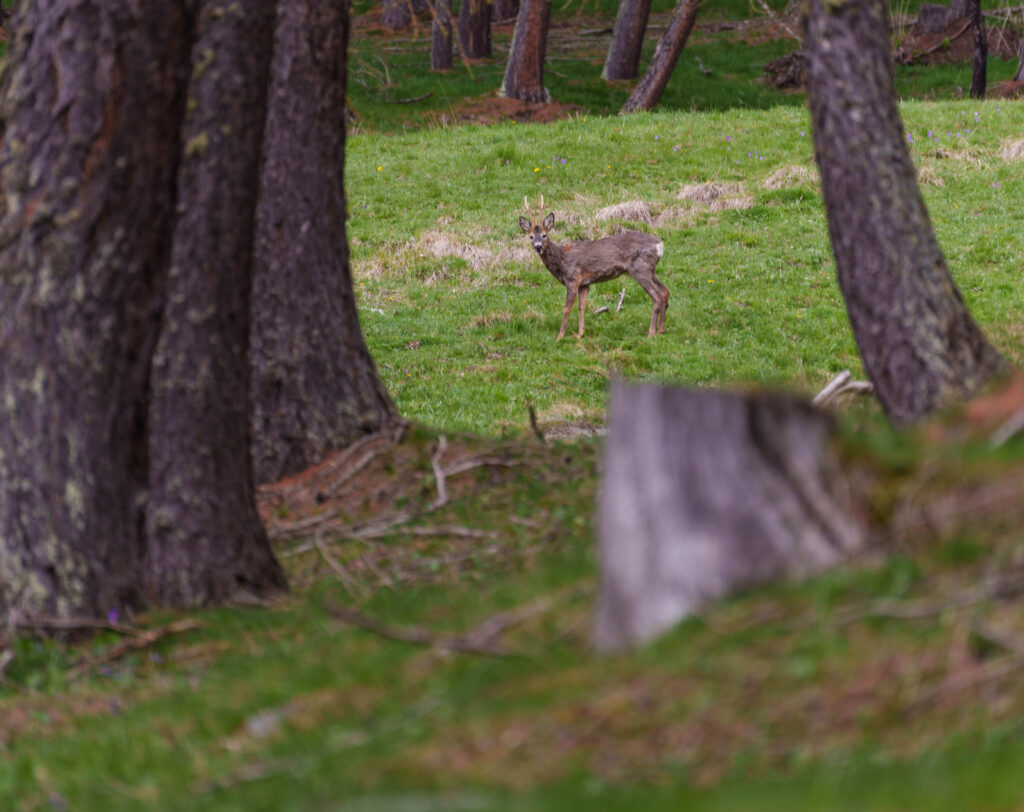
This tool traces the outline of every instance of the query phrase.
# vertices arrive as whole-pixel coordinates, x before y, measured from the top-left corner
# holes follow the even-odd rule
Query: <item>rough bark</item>
[[[435,0],[432,32],[431,69],[436,70],[450,70],[453,64],[452,39],[452,17],[451,0]]]
[[[506,21],[515,19],[519,13],[520,5],[520,0],[494,0],[492,7],[492,21]]]
[[[470,59],[481,59],[491,56],[492,50],[490,26],[491,14],[491,5],[485,0],[462,0],[459,18],[458,29],[460,46],[462,50],[462,57]]]
[[[229,0],[148,4],[117,0],[96,4],[51,0],[18,6],[18,31],[3,80],[0,179],[4,193],[0,242],[0,304],[3,308],[0,438],[0,612],[10,616],[98,614],[150,604],[191,605],[277,590],[285,584],[255,513],[248,454],[248,267],[273,17],[271,0],[240,7]]]
[[[414,16],[425,12],[428,8],[426,0],[381,0],[381,21],[384,26],[394,31],[405,29],[411,24]]]
[[[533,103],[550,101],[550,95],[543,83],[543,73],[551,8],[551,0],[522,0],[514,32],[500,94],[507,97]]]
[[[971,98],[984,98],[986,92],[988,44],[986,30],[982,14],[980,0],[969,0],[969,11],[971,22],[973,39],[972,80],[970,94]]]
[[[255,508],[250,453],[248,349],[252,251],[260,149],[265,117],[266,90],[274,23],[274,0],[251,0],[244,9],[230,0],[200,2],[188,92],[190,108],[182,130],[184,146],[177,182],[178,217],[173,234],[161,334],[153,360],[149,414],[150,490],[143,575],[147,599],[160,604],[199,605],[220,601],[246,591],[257,595],[284,586],[284,577],[273,556]]]
[[[896,105],[887,31],[888,9],[884,0],[811,0],[806,26],[805,49],[815,148],[841,289],[864,364],[887,416],[897,423],[911,423],[975,392],[994,375],[1005,369],[1005,362],[975,324],[951,276],[936,239],[919,190]]]
[[[1019,64],[1012,81],[1017,82],[1024,81],[1024,37],[1022,37],[1021,42],[1019,56]]]
[[[279,4],[257,219],[251,332],[253,459],[256,482],[269,482],[299,471],[320,460],[327,451],[344,445],[397,419],[395,410],[379,379],[359,326],[349,265],[344,187],[346,60],[348,21],[343,5],[329,0],[291,0]]]
[[[652,385],[630,387],[615,381],[612,388],[603,478],[599,503],[600,585],[593,637],[599,650],[617,650],[645,642],[712,600],[742,588],[782,577],[808,575],[837,563],[864,544],[865,534],[833,444],[833,426],[830,417],[799,401],[778,395],[745,396],[721,392],[684,390]]]
[[[651,0],[620,0],[617,17],[611,42],[602,74],[605,81],[632,79],[637,76],[639,63],[651,7]]]
[[[0,362],[0,611],[12,615],[98,613],[141,603],[137,580],[147,475],[145,431],[149,360],[170,245],[167,236],[173,217],[180,118],[183,114],[191,33],[184,3],[143,4],[114,0],[95,8],[69,0],[18,4],[16,30],[32,35],[14,38],[0,89],[2,220],[0,227],[0,311],[3,315]]]
[[[630,95],[620,113],[630,113],[642,110],[651,110],[658,104],[675,68],[682,50],[694,26],[700,4],[699,0],[680,0],[675,10],[671,21],[659,41],[647,71]]]

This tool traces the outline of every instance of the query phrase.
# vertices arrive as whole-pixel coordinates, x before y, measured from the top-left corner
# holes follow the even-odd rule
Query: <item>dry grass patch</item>
[[[710,182],[701,184],[691,184],[682,187],[676,194],[677,199],[690,201],[700,208],[714,212],[726,210],[734,210],[751,208],[754,204],[754,200],[746,191],[745,187],[738,183],[724,183]]]
[[[806,166],[800,165],[790,165],[776,169],[761,183],[764,189],[772,191],[781,189],[805,186],[810,187],[818,187],[820,178],[818,172]]]
[[[1014,139],[1003,142],[1000,153],[1001,157],[1004,161],[1015,161],[1024,160],[1024,139]]]
[[[494,324],[511,322],[514,318],[513,314],[507,311],[494,311],[496,312],[485,313],[473,318],[469,323],[470,328],[490,327]]]
[[[446,232],[429,231],[421,235],[412,247],[421,256],[431,256],[437,259],[456,258],[466,261],[473,271],[489,270],[497,266],[513,262],[528,262],[532,252],[525,241],[518,240],[500,248],[496,251],[482,246],[461,241]]]
[[[966,164],[977,168],[981,168],[986,166],[985,162],[980,158],[968,150],[952,150],[940,147],[932,154],[937,158],[944,159]]]
[[[921,166],[918,170],[918,180],[921,185],[930,185],[938,187],[944,187],[945,183],[940,174],[932,166]]]
[[[651,205],[643,200],[633,200],[605,207],[597,211],[594,216],[597,221],[621,220],[647,224],[651,224],[654,220]]]

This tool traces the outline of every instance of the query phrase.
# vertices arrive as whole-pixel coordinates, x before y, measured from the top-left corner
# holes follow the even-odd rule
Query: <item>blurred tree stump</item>
[[[612,388],[605,466],[599,509],[601,581],[593,638],[598,650],[617,650],[648,640],[712,600],[739,589],[783,577],[806,575],[828,568],[863,546],[866,534],[854,508],[854,500],[834,447],[832,418],[801,401],[776,394],[743,395],[711,391],[694,391],[650,385],[634,387],[615,382]]]

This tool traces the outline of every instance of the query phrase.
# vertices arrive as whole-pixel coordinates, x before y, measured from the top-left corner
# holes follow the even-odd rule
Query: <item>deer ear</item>
[[[526,218],[520,215],[519,220],[519,225],[522,231],[528,233],[531,231],[531,222]]]
[[[554,213],[549,213],[545,218],[543,222],[543,226],[545,230],[549,230],[553,226],[555,218]]]

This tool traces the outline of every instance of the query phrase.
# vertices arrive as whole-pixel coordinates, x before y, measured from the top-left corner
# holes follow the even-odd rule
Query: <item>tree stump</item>
[[[801,401],[777,394],[744,395],[646,385],[633,387],[615,381],[612,387],[605,467],[599,505],[601,580],[593,637],[595,647],[608,652],[639,644],[666,630],[713,599],[748,586],[787,576],[807,575],[835,565],[863,545],[866,533],[854,510],[851,492],[833,445],[834,427],[830,417]]]

